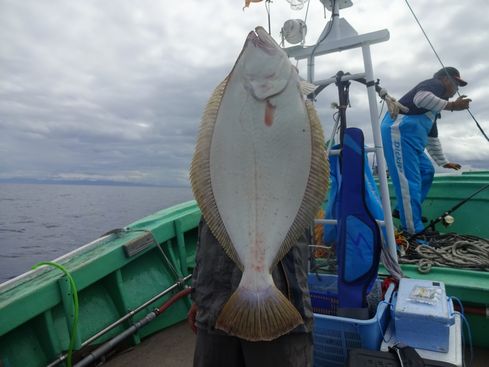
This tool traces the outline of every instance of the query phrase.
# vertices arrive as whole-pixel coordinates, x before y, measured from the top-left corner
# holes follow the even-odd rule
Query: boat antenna
[[[336,17],[340,16],[338,10],[336,6],[336,1],[338,0],[330,0],[331,14],[330,20],[328,24],[328,27],[321,36],[316,43],[311,53],[311,57],[314,57],[317,49],[322,42],[326,39],[331,32],[333,28],[333,24],[335,20],[335,16]],[[322,3],[323,1],[323,7],[326,8],[326,1],[321,0]]]
[[[437,52],[434,47],[427,34],[421,24],[413,9],[412,8],[409,3],[408,0],[404,0],[409,9],[421,30],[426,39],[435,55],[442,67],[445,71],[450,79],[450,76],[447,71],[446,71],[445,66]],[[475,117],[472,113],[468,107],[467,111],[474,121],[476,125],[483,135],[488,142],[489,142],[489,138],[484,131]],[[459,91],[457,89],[457,93],[459,97],[461,96]]]
[[[307,23],[307,19],[309,10],[310,1],[308,1],[308,2],[304,18],[304,23],[308,24]]]
[[[267,12],[268,24],[268,32],[270,36],[271,34],[271,19],[270,4],[271,0],[265,0],[265,7]]]

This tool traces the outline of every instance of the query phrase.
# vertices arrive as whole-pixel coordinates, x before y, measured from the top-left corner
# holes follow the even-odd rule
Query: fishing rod
[[[442,222],[447,223],[446,218],[452,213],[463,205],[475,196],[489,187],[489,183],[479,189],[468,197],[464,199],[458,203],[450,209],[439,216],[433,220],[430,221],[430,222],[422,231],[411,236],[410,239],[414,238],[423,234],[429,229],[430,229],[434,230],[437,223]]]
[[[435,56],[443,68],[445,69],[445,66],[438,53],[437,52],[428,36],[420,22],[418,18],[408,1],[409,0],[404,0],[406,4],[413,16],[416,22],[420,28],[422,32],[433,52]],[[468,107],[467,111],[486,140],[489,142],[489,138],[475,117],[472,113]],[[447,71],[445,70],[449,79],[451,78]],[[457,90],[457,93],[459,97],[461,96],[459,92]]]

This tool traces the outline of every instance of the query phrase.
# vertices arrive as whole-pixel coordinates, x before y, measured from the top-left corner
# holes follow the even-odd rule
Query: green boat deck
[[[186,322],[182,322],[171,327],[146,339],[141,345],[121,351],[114,355],[103,364],[104,367],[132,367],[136,366],[141,367],[167,366],[190,367],[193,365],[193,354],[195,343],[195,337]],[[475,357],[471,367],[487,367],[487,362],[489,359],[489,349],[475,348]],[[466,355],[470,355],[470,351],[467,348]]]
[[[166,301],[182,287],[180,286],[132,314],[140,306],[191,273],[195,263],[194,255],[200,211],[194,202],[188,202],[158,212],[129,225],[128,229],[105,236],[56,260],[61,265],[70,273],[76,284],[79,300],[78,329],[75,335],[75,359],[129,327]],[[0,360],[4,367],[30,367],[47,366],[67,351],[70,341],[70,334],[75,316],[72,294],[67,279],[59,269],[45,266],[31,271],[0,285]],[[448,295],[459,297],[466,304],[486,310],[489,305],[489,272],[479,272],[459,269],[435,268],[428,274],[420,274],[415,267],[403,265],[403,270],[408,277],[441,280],[446,284]],[[423,213],[429,218],[433,218],[449,209],[489,182],[489,172],[478,174],[436,177]],[[450,231],[489,238],[489,190],[485,190],[454,212],[455,222]],[[168,311],[140,330],[128,341],[136,346],[144,338],[184,320],[191,301],[186,298],[179,301]],[[486,315],[468,315],[475,344],[482,348],[489,348],[489,319]],[[116,322],[122,318],[122,322],[87,345],[87,341],[103,329]]]

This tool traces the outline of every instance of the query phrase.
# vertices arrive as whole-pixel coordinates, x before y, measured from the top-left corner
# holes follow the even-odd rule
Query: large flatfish
[[[271,271],[296,242],[307,226],[312,223],[315,213],[325,198],[328,183],[329,167],[325,154],[322,128],[312,104],[304,101],[297,72],[282,49],[262,27],[258,27],[248,35],[243,48],[230,74],[215,90],[204,112],[190,172],[190,177],[194,195],[211,230],[229,256],[243,272],[239,286],[224,306],[217,319],[216,328],[247,340],[272,340],[290,331],[303,322],[300,313],[274,285]]]

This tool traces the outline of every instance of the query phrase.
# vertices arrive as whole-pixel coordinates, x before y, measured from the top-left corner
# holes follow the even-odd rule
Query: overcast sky
[[[188,171],[202,112],[213,89],[230,71],[249,31],[259,24],[268,29],[265,3],[254,3],[243,11],[244,0],[174,1],[141,0],[137,1],[0,0],[0,178],[102,179],[168,185],[188,185]],[[473,99],[470,109],[489,135],[489,4],[488,0],[409,0],[444,63],[458,68],[469,85],[460,91]],[[354,6],[339,13],[361,34],[387,28],[390,33],[390,41],[372,46],[374,73],[391,95],[399,98],[416,83],[431,76],[440,66],[403,0],[353,0]],[[464,169],[489,169],[489,145],[466,112],[444,112],[439,124],[439,134],[448,160],[462,164]],[[348,51],[318,58],[316,62],[317,79],[333,76],[339,70],[354,73],[362,71],[361,51]],[[367,139],[371,136],[365,88],[354,83],[351,87],[351,108],[347,112],[350,125],[365,128]],[[320,0],[310,0],[306,44],[310,45],[316,42],[330,15],[326,11],[326,20]],[[291,18],[304,18],[306,10],[292,11],[286,0],[274,0],[271,6],[272,35],[280,41],[280,29],[284,21]],[[329,136],[332,124],[331,102],[336,101],[336,90],[332,86],[319,96],[317,106],[325,132]],[[302,76],[306,76],[305,63],[298,64]]]

